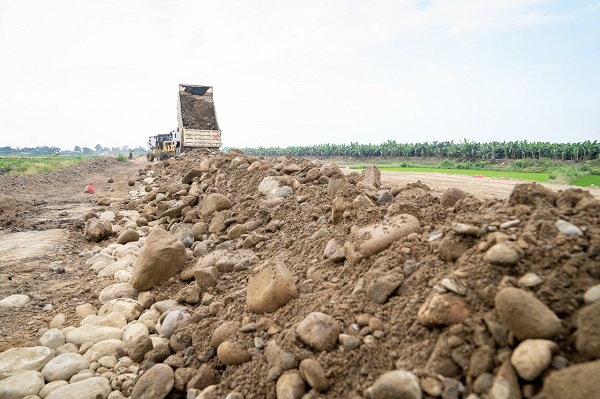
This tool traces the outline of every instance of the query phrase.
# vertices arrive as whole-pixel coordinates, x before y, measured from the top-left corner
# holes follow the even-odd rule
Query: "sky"
[[[519,140],[559,142],[576,142],[600,139],[600,1],[575,0],[311,0],[295,1],[269,0],[241,1],[167,0],[0,0],[0,146],[24,147],[51,146],[71,150],[76,146],[145,146],[148,136],[165,133],[177,128],[177,99],[179,83],[212,86],[224,147],[268,147],[358,142],[378,144],[391,140],[403,143],[468,140],[478,142]]]

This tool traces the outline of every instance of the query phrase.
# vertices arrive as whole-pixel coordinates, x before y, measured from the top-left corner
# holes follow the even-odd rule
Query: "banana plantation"
[[[577,143],[562,143],[515,141],[495,141],[483,143],[474,142],[465,139],[461,142],[447,141],[440,142],[436,141],[419,143],[400,143],[392,139],[379,145],[354,143],[346,144],[324,144],[309,146],[273,147],[243,148],[245,154],[271,157],[285,155],[300,157],[329,157],[334,156],[363,158],[409,158],[413,157],[422,158],[443,158],[474,162],[480,160],[492,161],[506,159],[547,159],[579,162],[600,159],[600,145],[596,140]]]

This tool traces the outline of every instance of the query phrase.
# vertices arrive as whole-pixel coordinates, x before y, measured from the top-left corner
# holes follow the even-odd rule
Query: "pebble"
[[[510,358],[511,363],[519,376],[523,379],[529,381],[533,381],[538,377],[551,365],[553,353],[558,351],[558,347],[556,343],[550,340],[536,339],[526,339],[517,346]]]
[[[318,351],[328,351],[334,349],[337,345],[340,328],[338,322],[332,317],[326,314],[319,312],[312,312],[298,324],[296,332],[299,338],[307,345]]]
[[[584,234],[583,233],[580,228],[564,220],[558,220],[555,224],[556,228],[562,233],[568,236],[581,236]]]
[[[0,308],[19,308],[24,306],[30,301],[30,297],[26,295],[19,294],[15,294],[4,298],[4,299],[0,300]]]
[[[518,226],[520,224],[520,220],[518,219],[514,219],[516,220],[510,220],[499,225],[500,229],[507,229]]]
[[[420,384],[423,391],[428,395],[433,397],[437,397],[441,396],[442,392],[442,382],[435,378],[429,377],[425,377],[421,379]]]
[[[544,380],[543,390],[546,399],[600,399],[600,369],[600,359],[592,362],[580,363],[551,373]]]
[[[541,277],[534,273],[527,273],[518,280],[517,284],[519,287],[532,288],[537,286],[543,283],[543,281]]]
[[[20,399],[25,397],[28,395],[37,395],[44,386],[45,384],[42,374],[38,371],[26,371],[21,373],[11,376],[0,381],[0,397],[3,399]]]
[[[52,391],[69,384],[67,381],[62,380],[58,380],[56,381],[50,382],[45,385],[39,392],[38,394],[41,398],[45,398]]]
[[[221,343],[217,349],[217,355],[219,359],[223,364],[228,365],[237,365],[245,363],[251,360],[252,356],[245,347],[242,343],[226,341]]]
[[[298,372],[289,372],[280,376],[277,381],[276,386],[276,395],[278,399],[301,399],[305,392],[305,384]]]
[[[146,371],[137,381],[130,395],[130,399],[161,398],[165,398],[174,386],[174,372],[172,368],[162,363],[158,363]]]
[[[403,370],[395,370],[386,372],[376,380],[374,384],[365,391],[365,396],[370,399],[422,399],[422,393],[418,378],[411,372]]]
[[[182,309],[172,309],[166,316],[163,321],[161,325],[161,331],[163,336],[167,339],[171,337],[181,322],[185,320],[190,317],[189,313]]]
[[[583,296],[583,299],[586,304],[589,304],[595,302],[600,301],[600,284],[598,284],[587,289]]]
[[[299,368],[300,375],[311,387],[317,391],[322,392],[327,391],[329,386],[329,382],[322,367],[319,362],[313,359],[308,358],[301,361]]]
[[[484,256],[484,260],[488,261],[493,264],[503,266],[513,266],[517,264],[520,258],[519,254],[515,248],[511,244],[507,243],[498,243],[489,248]]]
[[[456,233],[460,235],[471,236],[476,236],[478,235],[480,230],[478,227],[466,224],[460,223],[456,223],[452,228]]]
[[[106,287],[100,292],[99,297],[100,303],[104,304],[109,301],[120,298],[137,298],[138,292],[129,282],[120,282],[113,284]]]
[[[239,329],[241,325],[238,321],[226,321],[215,329],[211,337],[210,343],[213,348],[218,348],[220,344],[224,342],[232,335],[236,333]]]
[[[515,336],[518,340],[524,340],[530,338],[550,339],[556,336],[562,332],[562,327],[560,319],[543,303],[531,293],[518,288],[509,287],[499,291],[495,298],[496,309],[501,320]]]
[[[355,349],[359,347],[362,343],[361,339],[355,336],[347,334],[340,334],[338,338],[341,345],[343,349],[347,351]]]

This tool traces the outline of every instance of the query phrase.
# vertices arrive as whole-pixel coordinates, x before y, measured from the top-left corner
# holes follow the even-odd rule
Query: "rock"
[[[463,191],[457,188],[449,188],[443,192],[440,201],[441,205],[445,207],[450,207],[455,205],[458,201],[462,199],[467,198],[467,194]]]
[[[379,189],[381,182],[381,173],[378,168],[374,166],[370,166],[362,171],[360,176],[359,181],[364,182],[371,185],[377,189]]]
[[[422,399],[422,392],[420,387],[419,380],[413,373],[403,370],[393,370],[385,373],[378,378],[372,386],[365,391],[365,396],[370,399]]]
[[[98,314],[100,316],[107,316],[111,313],[115,313],[122,316],[126,318],[127,322],[137,319],[143,311],[143,306],[137,301],[133,299],[129,298],[121,298],[117,299],[114,299],[107,302],[99,309]]]
[[[558,220],[555,224],[556,228],[562,233],[568,236],[581,236],[584,234],[583,233],[580,228],[566,221],[562,220]]]
[[[148,336],[141,336],[129,340],[125,343],[124,348],[125,353],[135,362],[140,363],[144,360],[145,354],[153,350],[153,346],[152,339]]]
[[[112,390],[109,382],[106,378],[100,377],[91,377],[53,390],[45,399],[106,399]]]
[[[484,256],[484,260],[491,262],[493,264],[501,266],[513,266],[517,264],[520,258],[519,254],[515,248],[511,244],[507,243],[499,243],[494,245],[488,250]]]
[[[595,302],[582,308],[577,313],[576,324],[577,326],[575,346],[578,352],[588,359],[596,359],[600,358],[600,302]]]
[[[520,343],[511,355],[510,361],[519,376],[525,380],[532,381],[541,375],[550,365],[552,361],[552,357],[553,353],[558,351],[558,347],[556,343],[552,341],[539,339],[527,339]]]
[[[65,334],[66,342],[80,346],[86,342],[97,343],[105,340],[112,339],[120,340],[123,334],[123,330],[120,328],[100,326],[84,325],[70,331]]]
[[[112,226],[111,222],[107,221],[101,221],[96,218],[90,218],[86,223],[84,232],[84,236],[87,241],[95,242],[99,242],[111,236],[112,234]]]
[[[198,178],[202,176],[202,172],[198,169],[192,169],[182,178],[181,182],[184,184],[190,184],[195,179],[193,178]]]
[[[420,308],[417,315],[417,321],[421,324],[428,327],[458,324],[464,321],[469,316],[469,311],[464,301],[459,297],[453,294],[434,294],[430,296]]]
[[[92,345],[83,355],[83,356],[89,363],[96,362],[102,357],[111,355],[119,352],[123,352],[124,344],[121,340],[115,339],[108,339],[97,343]]]
[[[98,218],[101,221],[113,222],[115,220],[116,216],[114,212],[110,211],[103,211]]]
[[[65,316],[63,313],[59,313],[52,319],[49,325],[50,329],[54,328],[61,329],[65,321]]]
[[[195,375],[188,381],[187,385],[187,389],[204,389],[211,385],[218,384],[219,378],[216,372],[210,365],[206,364],[202,364]]]
[[[276,197],[278,192],[281,187],[287,187],[289,178],[280,176],[266,176],[261,182],[258,187],[258,191],[259,193],[271,198]]]
[[[268,263],[262,267],[258,273],[250,276],[247,288],[246,304],[249,312],[260,313],[272,312],[283,306],[291,300],[298,297],[298,292],[292,275],[283,262],[277,262],[275,263]]]
[[[27,371],[11,376],[0,381],[0,397],[4,399],[20,399],[25,397],[28,395],[37,395],[44,386],[45,384],[42,374],[38,371],[32,371]]]
[[[228,365],[237,365],[245,363],[251,360],[252,358],[251,354],[246,349],[242,343],[226,341],[221,343],[217,349],[217,355],[219,359],[223,364]]]
[[[467,236],[476,236],[478,235],[480,230],[478,227],[466,224],[460,223],[456,223],[453,227],[453,229],[457,234]]]
[[[217,193],[213,193],[209,194],[203,202],[200,208],[200,212],[203,217],[211,216],[213,213],[224,210],[230,209],[233,206],[229,198],[222,194]]]
[[[352,350],[357,348],[362,344],[362,340],[361,340],[357,337],[347,334],[339,334],[338,339],[343,349],[347,351]]]
[[[149,234],[139,256],[133,266],[132,286],[139,291],[145,291],[149,290],[157,284],[167,280],[171,277],[176,275],[181,269],[185,260],[185,247],[183,243],[172,236],[166,231],[159,228],[155,228]]]
[[[0,300],[0,308],[18,308],[22,307],[27,304],[30,300],[29,296],[20,294],[15,294],[4,298],[4,299]]]
[[[277,399],[301,399],[305,392],[305,386],[304,382],[300,376],[297,372],[289,372],[280,376],[277,381],[276,386],[276,395]]]
[[[130,283],[126,282],[119,282],[106,287],[100,292],[99,297],[99,301],[103,304],[109,301],[114,299],[125,298],[137,298],[138,292]]]
[[[299,323],[296,330],[298,337],[307,345],[318,351],[329,351],[334,349],[337,345],[337,340],[340,333],[340,328],[338,322],[332,317],[326,314],[319,312],[312,312]]]
[[[319,362],[313,359],[308,358],[303,360],[300,364],[299,370],[300,372],[300,376],[315,390],[320,392],[324,392],[328,390],[329,384],[328,378],[326,376],[324,371]]]
[[[420,384],[423,391],[428,395],[436,398],[441,396],[442,392],[443,386],[441,381],[435,378],[430,377],[426,377],[421,379]]]
[[[171,337],[181,322],[186,319],[190,317],[190,314],[182,309],[173,309],[167,314],[162,323],[161,327],[162,335],[167,339]]]
[[[586,304],[590,304],[594,302],[600,301],[600,284],[598,284],[587,289],[583,296],[583,299]]]
[[[51,328],[45,333],[40,337],[40,341],[41,345],[48,347],[52,349],[55,349],[65,344],[65,337],[59,329],[55,328]]]
[[[0,353],[0,380],[4,379],[11,376],[19,374],[26,371],[39,371],[54,357],[50,348],[43,346],[34,346],[36,347],[12,348]]]
[[[285,351],[277,344],[275,340],[271,340],[268,344],[265,350],[265,356],[269,365],[283,371],[295,368],[297,368],[299,363],[297,358],[290,352]]]
[[[561,333],[562,329],[560,319],[544,304],[532,294],[521,289],[509,287],[499,291],[495,298],[496,309],[500,319],[519,340],[524,340],[529,338],[550,339]]]
[[[129,228],[120,233],[117,239],[117,243],[121,244],[125,244],[130,242],[134,242],[139,240],[139,233],[135,230],[131,228]]]
[[[600,374],[600,360],[577,364],[551,373],[544,379],[543,392],[546,399],[600,399],[600,380],[598,377]]]
[[[78,305],[75,311],[77,316],[83,319],[88,316],[91,315],[96,315],[98,311],[94,306],[88,303],[86,304]]]
[[[374,302],[380,304],[385,303],[388,299],[398,288],[402,283],[404,275],[393,272],[383,275],[379,275],[368,283],[367,288],[367,296]]]
[[[216,268],[211,266],[209,267],[198,269],[194,271],[194,277],[196,282],[199,287],[213,287],[217,285],[218,281],[219,274]]]
[[[517,285],[520,287],[531,288],[539,285],[543,283],[543,281],[537,274],[533,273],[527,273],[519,279]]]
[[[518,378],[513,368],[510,363],[510,360],[506,360],[500,367],[494,379],[487,398],[492,399],[522,399]]]
[[[174,298],[178,302],[182,303],[197,304],[200,300],[200,290],[197,284],[191,284],[178,291]]]
[[[124,327],[127,323],[127,319],[122,315],[115,313],[110,313],[104,316],[89,315],[80,322],[81,326],[85,325],[96,326],[113,327],[120,328]]]
[[[240,322],[232,321],[226,321],[215,329],[211,337],[210,343],[213,348],[218,348],[220,344],[224,342],[231,336],[237,332],[241,326]]]
[[[300,165],[293,163],[289,164],[284,165],[283,170],[284,173],[289,174],[290,174],[302,171],[302,167]]]
[[[141,376],[137,381],[130,395],[130,399],[162,399],[166,397],[174,386],[174,371],[167,365],[160,363],[153,366],[143,374]]]
[[[334,163],[323,164],[319,169],[319,172],[320,176],[332,177],[341,173],[341,171],[339,167]]]
[[[357,263],[361,260],[376,254],[384,250],[393,242],[409,234],[419,232],[421,228],[419,222],[414,216],[407,214],[400,214],[400,215],[389,217],[385,219],[380,223],[371,225],[361,228],[350,234],[344,246],[346,258],[352,263]]]
[[[177,231],[176,237],[179,240],[184,244],[185,248],[191,248],[194,242],[194,236],[192,230],[188,228],[182,228]]]
[[[89,368],[90,364],[82,355],[75,353],[66,353],[57,356],[48,362],[44,367],[41,372],[47,382],[50,382],[60,380],[69,380],[74,375],[85,369]]]

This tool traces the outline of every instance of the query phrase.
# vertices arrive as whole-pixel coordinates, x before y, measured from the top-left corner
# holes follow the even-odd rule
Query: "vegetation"
[[[41,156],[35,157],[10,157],[0,157],[0,168],[3,168],[5,173],[20,174],[40,174],[47,173],[53,170],[63,169],[74,165],[86,159],[82,156],[55,156],[45,157]]]
[[[0,155],[23,156],[39,156],[59,154],[64,155],[115,155],[115,156],[121,153],[127,153],[131,150],[138,154],[146,154],[146,148],[139,146],[135,148],[126,146],[116,147],[105,147],[99,144],[98,144],[93,148],[75,146],[73,150],[62,150],[57,147],[42,146],[34,147],[13,148],[9,146],[0,147]]]

